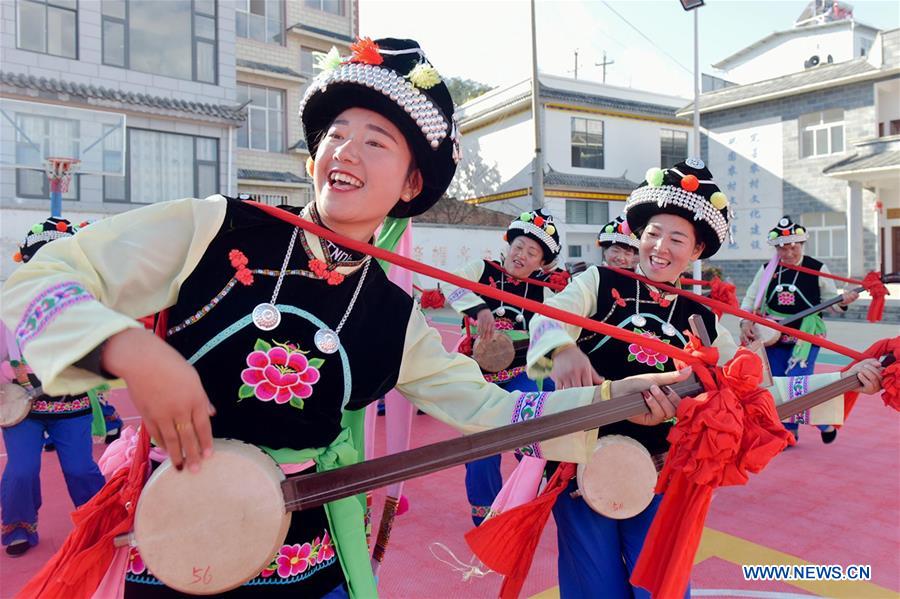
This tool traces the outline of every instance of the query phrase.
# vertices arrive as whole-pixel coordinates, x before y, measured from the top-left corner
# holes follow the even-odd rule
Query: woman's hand
[[[742,320],[740,323],[740,341],[742,346],[748,346],[756,341],[757,337],[753,322],[749,320]]]
[[[877,359],[866,359],[854,365],[842,374],[843,378],[856,375],[862,387],[859,391],[865,394],[873,394],[879,392],[882,388],[882,375],[883,367]]]
[[[678,371],[637,375],[612,382],[611,395],[615,397],[635,392],[643,392],[644,399],[650,412],[628,419],[629,421],[640,425],[651,426],[659,424],[674,417],[681,398],[667,386],[686,380],[692,373],[690,366]]]
[[[859,298],[859,293],[855,291],[849,290],[851,291],[844,291],[842,294],[842,300],[839,305],[844,307],[848,306]]]
[[[601,384],[604,380],[591,365],[590,359],[574,344],[558,351],[553,357],[553,364],[550,376],[558,389],[592,386]]]
[[[479,338],[484,342],[491,340],[495,333],[495,320],[493,314],[490,309],[485,308],[479,311],[477,315],[477,329]]]
[[[143,329],[131,328],[110,337],[103,348],[102,367],[125,381],[131,398],[151,436],[168,454],[174,466],[181,471],[185,463],[192,472],[199,470],[201,458],[212,454],[212,435],[210,418],[215,412],[204,390],[197,372],[177,351],[151,332]]]

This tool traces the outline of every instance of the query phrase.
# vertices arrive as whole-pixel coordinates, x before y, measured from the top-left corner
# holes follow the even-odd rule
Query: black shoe
[[[26,541],[18,541],[14,542],[6,547],[6,552],[9,556],[14,557],[19,557],[25,554],[31,547],[30,543]]]
[[[44,451],[49,452],[54,452],[55,450],[55,445],[52,443],[45,443],[44,447]]]
[[[829,444],[835,441],[837,436],[837,429],[833,427],[831,431],[820,431],[822,442],[825,444]]]

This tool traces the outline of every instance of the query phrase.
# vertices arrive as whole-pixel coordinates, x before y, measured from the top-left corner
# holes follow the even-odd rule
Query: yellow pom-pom
[[[308,157],[305,164],[306,168],[306,171],[309,177],[313,177],[314,173],[314,161],[312,157]]]
[[[716,192],[711,195],[710,201],[714,208],[718,210],[722,210],[728,206],[728,201],[727,197],[724,193],[720,192]]]
[[[548,225],[545,230],[547,234],[552,235],[557,231],[553,225]]]
[[[655,167],[646,170],[645,178],[648,184],[653,187],[658,187],[662,185],[664,178],[664,172],[662,169]]]
[[[419,63],[411,70],[407,77],[415,86],[421,89],[430,89],[442,81],[441,77],[435,68],[429,64],[425,63]]]
[[[806,232],[805,228],[798,226],[795,230],[795,234],[801,235],[806,233]]]

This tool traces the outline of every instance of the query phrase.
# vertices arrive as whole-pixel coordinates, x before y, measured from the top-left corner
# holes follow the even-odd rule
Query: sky
[[[614,64],[607,66],[607,83],[686,97],[693,96],[693,15],[684,11],[677,0],[543,0],[536,3],[539,69],[543,72],[573,77],[576,48],[578,52],[578,78],[601,82],[603,50]],[[530,76],[530,4],[524,0],[360,0],[360,36],[416,38],[433,64],[445,76],[458,76],[497,86],[514,83]],[[699,10],[700,72],[715,73],[710,65],[775,31],[789,29],[807,4],[807,0],[709,0]],[[851,2],[856,21],[882,29],[900,28],[900,1],[858,0]]]

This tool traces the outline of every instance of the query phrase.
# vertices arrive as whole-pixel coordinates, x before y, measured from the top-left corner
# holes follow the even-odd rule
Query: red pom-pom
[[[23,262],[23,257],[20,251],[17,251],[13,256],[14,263],[15,262],[19,263]]]
[[[231,266],[236,269],[239,269],[247,266],[248,260],[246,256],[240,250],[234,249],[229,252],[228,256]]]
[[[440,289],[429,289],[422,293],[420,302],[423,309],[439,309],[444,307],[445,299]]]
[[[789,236],[791,233],[792,232],[788,229],[784,229],[786,230],[782,230],[782,236]]]
[[[55,227],[57,231],[62,232],[66,232],[68,229],[68,225],[67,223],[63,221],[58,221],[60,222],[57,222]]]
[[[540,216],[536,216],[533,220],[534,224],[539,227],[543,227],[545,220],[544,218]]]
[[[350,45],[350,49],[352,53],[350,62],[374,65],[379,65],[383,63],[383,58],[380,53],[378,46],[371,38],[367,37],[359,39],[356,43]]]
[[[692,175],[687,175],[681,179],[681,188],[689,192],[695,192],[699,187],[699,181],[696,176]]]
[[[246,286],[250,286],[254,282],[254,278],[251,270],[241,267],[236,271],[235,278],[242,284]]]

